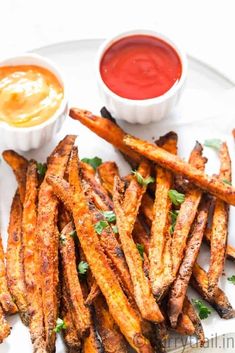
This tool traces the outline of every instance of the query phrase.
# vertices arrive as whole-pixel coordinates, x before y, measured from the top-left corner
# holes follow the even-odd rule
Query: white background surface
[[[13,54],[26,51],[34,48],[56,42],[83,38],[106,37],[116,32],[135,27],[147,27],[165,31],[181,42],[187,52],[201,59],[215,67],[235,81],[235,50],[234,46],[235,28],[235,0],[199,0],[195,1],[191,0],[147,0],[143,1],[122,0],[110,1],[100,0],[96,1],[88,0],[7,0],[0,0],[0,58]],[[214,352],[211,348],[204,351]],[[231,331],[235,331],[235,329],[231,327]]]

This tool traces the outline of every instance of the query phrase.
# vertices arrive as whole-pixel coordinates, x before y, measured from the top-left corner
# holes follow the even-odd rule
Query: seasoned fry
[[[153,208],[154,202],[151,196],[150,196],[146,193],[145,195],[144,193],[142,200],[140,208],[141,213],[144,215],[146,221],[149,226],[150,227],[151,227],[153,220]]]
[[[106,300],[111,314],[121,331],[128,341],[137,352],[153,352],[152,348],[148,340],[142,335],[141,328],[141,324],[140,320],[130,305],[120,286],[120,285],[105,256],[102,249],[97,235],[94,230],[94,226],[92,220],[81,185],[80,179],[78,178],[76,188],[71,188],[67,182],[57,177],[51,176],[46,179],[51,184],[56,195],[65,203],[66,207],[72,211],[78,237],[81,245],[92,272]]]
[[[235,248],[232,246],[228,244],[227,243],[226,252],[226,259],[227,259],[231,261],[235,262]],[[211,238],[211,232],[207,232],[207,230],[204,234],[204,239],[209,246],[210,246]]]
[[[97,169],[100,180],[102,185],[112,198],[113,192],[113,185],[114,177],[119,174],[118,168],[115,162],[104,162],[106,163],[102,163]]]
[[[69,298],[68,302],[69,302],[70,311],[75,327],[80,338],[83,338],[89,334],[90,323],[89,316],[89,312],[88,308],[84,304],[84,300],[80,283],[77,271],[76,259],[75,250],[74,240],[70,235],[73,230],[72,224],[70,223],[63,229],[61,237],[60,246],[59,245],[62,262],[62,274],[66,285],[67,293]]]
[[[93,322],[92,324],[89,336],[85,338],[82,349],[82,353],[103,353],[103,351],[101,343],[98,338],[95,329]]]
[[[3,310],[1,306],[0,307],[0,342],[1,344],[4,340],[6,338],[10,335],[11,329],[4,316]]]
[[[183,309],[186,314],[187,313],[188,316],[192,322],[195,328],[195,334],[198,338],[200,346],[203,347],[203,346],[205,342],[205,336],[203,328],[199,317],[198,316],[194,307],[186,295],[183,306]]]
[[[27,325],[29,324],[29,319],[28,306],[26,296],[26,290],[25,286],[24,277],[22,257],[22,206],[18,190],[17,190],[13,199],[11,208],[9,225],[8,230],[8,238],[6,258],[6,266],[8,287],[15,302],[19,310],[21,318],[24,324]]]
[[[85,301],[85,305],[92,305],[95,300],[100,294],[101,292],[99,287],[95,281],[94,280],[93,285],[92,283],[90,291]]]
[[[209,294],[213,296],[220,277],[223,271],[226,253],[226,249],[228,232],[228,215],[229,211],[228,204],[218,199],[215,202],[214,212],[213,216],[211,232],[211,245],[210,264],[208,272],[208,276],[209,286],[208,288]],[[227,145],[226,143],[223,143],[220,148],[219,154],[221,163],[219,177],[222,180],[226,180],[229,184],[231,181],[231,161]]]
[[[0,234],[0,303],[5,313],[9,314],[13,314],[17,312],[18,310],[12,298],[8,288],[7,281],[5,264],[4,257],[4,252],[2,244],[2,239]]]
[[[174,254],[173,259],[173,273],[175,277],[180,266],[185,248],[188,235],[189,235],[190,229],[195,217],[200,200],[201,200],[202,192],[200,189],[193,187],[188,190],[185,196],[185,200],[181,205],[177,218],[174,230],[172,237],[172,253]],[[205,164],[207,160],[202,156],[202,146],[197,142],[190,156],[189,161],[189,165],[193,166],[199,171],[204,170]]]
[[[35,161],[31,160],[28,165],[26,180],[25,200],[23,206],[22,231],[22,246],[23,264],[26,292],[26,296],[28,304],[28,308],[30,319],[29,324],[31,337],[35,352],[45,349],[44,333],[43,314],[42,305],[41,286],[40,265],[38,247],[39,246],[36,234],[37,218],[37,205],[38,187],[37,166]]]
[[[127,353],[128,351],[126,342],[124,338],[109,312],[106,302],[102,295],[100,295],[95,299],[94,306],[97,318],[97,323],[99,335],[101,336],[103,346],[106,353]]]
[[[123,203],[121,199],[123,191],[123,187],[119,178],[115,176],[114,189],[114,207],[117,219],[117,225],[122,246],[129,269],[134,288],[135,299],[142,316],[144,319],[158,323],[164,320],[159,308],[152,294],[149,282],[144,273],[142,259],[134,242],[132,236],[132,232],[138,211],[141,201],[142,196],[146,189],[146,187],[139,184],[134,176],[125,193]],[[145,161],[140,164],[137,172],[144,178],[148,177],[150,172],[150,166]]]
[[[52,153],[48,160],[48,168],[44,180],[41,185],[39,192],[38,208],[37,229],[38,239],[40,246],[41,269],[42,275],[42,289],[43,311],[46,341],[48,352],[54,352],[55,336],[54,328],[56,323],[57,301],[57,286],[58,270],[56,267],[57,260],[55,256],[57,257],[58,249],[55,248],[58,241],[56,238],[57,234],[56,225],[57,221],[58,201],[53,192],[51,185],[47,181],[47,176],[52,175],[63,177],[67,164],[71,150],[76,138],[74,135],[68,135],[62,140]]]
[[[179,272],[170,290],[168,305],[168,313],[170,322],[172,327],[175,327],[177,323],[178,317],[182,311],[183,305],[185,299],[186,293],[190,278],[192,274],[194,264],[197,258],[200,248],[208,216],[209,202],[208,200],[202,200],[201,204],[200,204],[197,216],[193,225],[192,232],[187,244],[185,253],[184,258],[179,269]]]
[[[2,154],[4,159],[9,165],[12,169],[15,175],[16,179],[18,183],[20,197],[22,204],[23,204],[25,196],[26,173],[28,165],[28,161],[22,156],[12,150],[5,150]]]
[[[147,142],[140,139],[135,138],[129,135],[126,135],[123,141],[127,147],[132,148],[132,150],[136,152],[155,162],[161,166],[172,171],[173,172],[181,175],[186,178],[200,188],[214,195],[220,199],[230,204],[235,206],[235,189],[231,186],[219,180],[214,176],[208,176],[202,171],[184,161],[177,156],[175,156],[159,147]]]
[[[178,333],[182,335],[186,335],[190,336],[194,334],[195,333],[195,329],[194,325],[188,315],[184,313],[181,313],[179,317],[177,325],[175,329],[174,330]]]
[[[109,142],[123,153],[128,156],[138,164],[139,164],[141,160],[141,156],[137,153],[133,151],[123,143],[123,139],[126,133],[117,125],[113,122],[105,118],[93,115],[92,113],[88,111],[75,108],[71,108],[69,113],[70,117],[81,122],[84,125],[94,132],[99,136]]]
[[[226,319],[230,319],[235,317],[235,312],[230,303],[224,292],[218,287],[217,286],[213,297],[209,296],[208,289],[208,277],[206,271],[204,270],[196,263],[194,266],[193,271],[193,275],[191,278],[190,283],[197,291],[218,313],[221,318]]]
[[[171,244],[171,240],[169,214],[171,207],[171,202],[168,194],[173,184],[173,176],[170,172],[160,167],[156,167],[156,184],[155,199],[152,211],[152,215],[153,217],[150,235],[149,258],[150,265],[149,274],[153,293],[159,300],[173,280],[172,261]],[[161,137],[157,144],[175,155],[177,152],[177,135],[173,132]]]

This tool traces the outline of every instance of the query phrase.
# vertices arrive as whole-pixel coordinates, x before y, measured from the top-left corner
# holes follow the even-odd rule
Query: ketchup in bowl
[[[119,96],[133,100],[140,100],[149,99],[161,96],[169,90],[180,79],[182,72],[182,66],[180,58],[174,48],[163,40],[159,38],[149,35],[130,35],[114,42],[104,53],[100,63],[100,70],[101,76],[104,82],[110,90]]]

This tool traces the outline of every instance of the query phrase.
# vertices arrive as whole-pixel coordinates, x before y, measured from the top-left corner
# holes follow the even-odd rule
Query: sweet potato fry
[[[63,177],[76,136],[72,135],[68,135],[57,146],[48,159],[48,168],[44,180],[40,186],[38,204],[37,233],[40,246],[41,269],[42,275],[42,288],[43,310],[45,329],[46,341],[48,352],[54,352],[55,336],[54,328],[56,323],[57,301],[57,286],[58,270],[56,267],[57,259],[55,259],[59,250],[54,248],[59,241],[55,238],[57,234],[56,226],[57,222],[58,200],[54,194],[51,186],[47,181],[47,176],[52,175]]]
[[[123,153],[128,156],[138,164],[140,163],[141,157],[138,153],[134,152],[123,143],[123,139],[126,133],[117,125],[113,122],[105,118],[93,115],[92,113],[88,111],[75,108],[71,108],[69,114],[71,118],[77,120],[99,136],[109,142]]]
[[[92,305],[95,300],[101,293],[100,289],[96,282],[94,281],[92,285],[91,286],[89,294],[88,294],[86,299],[85,301],[85,305]]]
[[[174,330],[178,333],[182,335],[186,335],[190,336],[194,334],[195,332],[195,328],[191,320],[187,314],[183,313],[181,313],[179,317],[177,325]]]
[[[232,307],[228,299],[223,291],[218,287],[217,286],[213,297],[209,296],[208,291],[208,277],[206,271],[204,270],[196,263],[194,266],[193,270],[193,274],[191,278],[190,283],[197,291],[218,313],[221,318],[226,319],[230,319],[235,317],[235,311]]]
[[[117,225],[122,246],[129,269],[134,288],[134,293],[136,302],[141,314],[144,319],[158,323],[163,321],[163,317],[159,308],[152,294],[149,282],[144,273],[142,259],[134,242],[132,237],[132,233],[142,196],[146,189],[146,186],[140,185],[134,176],[126,191],[123,201],[121,200],[123,192],[123,187],[119,178],[115,176],[114,191],[114,207],[117,219]],[[138,172],[144,178],[148,177],[150,171],[149,164],[142,162],[138,168]]]
[[[88,335],[90,326],[89,314],[89,310],[85,305],[81,287],[77,271],[76,259],[75,250],[75,246],[74,241],[70,234],[73,230],[72,224],[70,223],[63,229],[60,242],[60,251],[62,262],[62,274],[64,279],[69,300],[68,299],[70,310],[70,312],[79,337],[82,338]]]
[[[197,209],[201,199],[202,192],[199,188],[191,187],[186,194],[184,202],[181,205],[177,218],[174,230],[172,237],[172,253],[174,254],[173,259],[173,273],[175,277],[180,266],[185,248],[188,235],[189,235],[190,229],[196,215]],[[204,170],[205,164],[207,160],[202,156],[202,146],[197,142],[190,156],[189,161],[189,165],[193,166],[199,171]]]
[[[112,198],[113,190],[113,181],[115,176],[120,174],[119,173],[118,168],[115,162],[104,162],[106,163],[102,163],[97,169],[100,180],[102,185]]]
[[[102,295],[101,295],[95,299],[94,304],[97,320],[97,325],[99,334],[102,340],[103,347],[106,353],[127,353],[128,351],[126,342],[124,338],[109,312],[106,302]]]
[[[172,262],[170,226],[169,215],[171,207],[171,201],[168,195],[169,191],[172,187],[173,183],[173,176],[170,172],[160,167],[156,167],[156,184],[155,199],[152,211],[152,222],[150,235],[149,258],[150,265],[149,274],[153,293],[159,300],[173,280]],[[172,132],[161,137],[157,144],[158,145],[172,153],[177,154],[177,135]]]
[[[5,313],[9,314],[13,314],[17,312],[18,310],[12,298],[8,288],[7,281],[5,263],[5,257],[3,248],[1,234],[0,236],[0,303]]]
[[[52,186],[55,193],[64,203],[68,209],[72,211],[75,224],[80,243],[92,272],[106,300],[111,314],[122,332],[128,341],[137,352],[152,352],[152,348],[148,340],[142,335],[141,328],[141,324],[140,320],[133,309],[131,307],[114,273],[111,268],[99,242],[98,237],[94,230],[94,226],[86,201],[79,178],[78,178],[76,188],[71,188],[67,182],[60,178],[51,176],[46,179]]]
[[[180,266],[178,274],[170,290],[168,305],[168,311],[169,319],[173,328],[177,325],[178,317],[182,311],[183,306],[185,299],[187,289],[193,269],[194,264],[197,258],[200,248],[208,216],[209,202],[208,200],[202,200],[201,204],[200,204],[197,216],[193,225],[192,231],[186,247],[184,258]]]
[[[208,176],[202,171],[193,166],[179,158],[157,146],[145,141],[126,135],[123,141],[127,147],[153,161],[165,168],[170,170],[174,173],[182,175],[194,184],[200,188],[212,194],[231,205],[235,205],[235,188],[223,182],[214,176]]]
[[[226,259],[231,261],[235,262],[235,248],[232,246],[228,244],[227,243],[226,252]],[[206,243],[210,246],[211,238],[211,232],[205,232],[204,235],[204,239]]]
[[[4,316],[3,310],[1,306],[0,307],[0,342],[1,344],[4,340],[6,338],[10,335],[11,329]]]
[[[29,317],[30,319],[29,324],[31,337],[35,352],[45,349],[43,316],[41,289],[41,282],[38,239],[36,234],[37,218],[37,207],[38,187],[37,166],[35,161],[31,160],[28,165],[26,180],[26,185],[25,198],[23,206],[22,231],[22,251],[24,275],[26,290],[26,296],[28,304]]]
[[[195,328],[195,334],[197,337],[200,345],[202,348],[205,342],[205,336],[203,328],[199,317],[198,316],[194,307],[186,295],[185,297],[183,307],[184,312],[187,313],[188,316],[192,322]]]
[[[103,351],[101,343],[98,338],[97,334],[95,330],[94,324],[92,323],[89,336],[84,339],[84,341],[82,349],[82,353],[102,353]]]
[[[228,215],[229,211],[228,204],[218,199],[215,202],[214,212],[213,216],[211,232],[211,245],[210,264],[208,272],[208,277],[209,285],[208,290],[210,295],[213,295],[217,285],[220,277],[223,271],[226,253],[226,249],[228,232]],[[221,181],[226,180],[227,184],[231,182],[231,161],[227,145],[226,143],[223,143],[220,148],[219,154],[221,163],[219,177]]]
[[[153,208],[154,202],[151,196],[146,193],[145,195],[144,193],[142,200],[140,208],[140,212],[144,215],[146,222],[147,223],[149,227],[151,227],[153,220]]]
[[[15,175],[16,179],[18,183],[20,198],[23,205],[25,194],[26,174],[28,163],[27,159],[12,150],[5,150],[2,155],[4,159],[12,169]]]
[[[23,263],[22,258],[22,206],[18,190],[17,190],[13,199],[10,214],[10,219],[8,229],[8,237],[6,259],[6,266],[8,287],[13,298],[19,310],[22,321],[25,325],[29,325],[29,320],[28,305],[26,297],[26,291],[24,279]]]

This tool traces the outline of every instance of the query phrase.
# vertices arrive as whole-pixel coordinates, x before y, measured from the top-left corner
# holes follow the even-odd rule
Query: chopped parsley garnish
[[[144,259],[144,255],[143,257],[144,253],[144,246],[141,244],[137,243],[136,246],[142,259]]]
[[[80,275],[85,275],[89,267],[88,263],[84,261],[81,261],[78,266],[78,271]]]
[[[62,319],[58,318],[56,321],[56,327],[54,328],[54,332],[58,333],[62,330],[66,329],[67,327],[65,323]]]
[[[96,156],[93,158],[83,158],[81,161],[88,164],[93,167],[94,171],[95,170],[102,164],[102,159]]]
[[[212,139],[208,139],[204,141],[204,146],[212,148],[218,151],[219,150],[222,143],[223,142],[219,139],[216,138]]]
[[[114,234],[118,234],[118,229],[117,225],[112,225],[112,229]]]
[[[77,235],[76,230],[74,230],[70,232],[69,235],[73,238],[75,238]]]
[[[107,222],[108,221],[110,223],[116,221],[116,216],[114,212],[112,211],[103,211],[102,213],[103,215]]]
[[[203,301],[195,299],[192,300],[192,301],[198,311],[199,316],[201,320],[208,318],[208,317],[211,313],[211,309],[206,306]]]
[[[223,182],[224,183],[231,186],[232,184],[229,180],[225,179],[222,180]]]
[[[233,284],[234,286],[235,284],[235,275],[231,275],[233,276],[227,278],[227,280]]]
[[[143,186],[147,186],[149,184],[154,182],[155,180],[154,178],[150,176],[146,178],[143,177],[138,171],[134,170],[133,172],[132,170],[133,175],[135,176],[138,183]]]
[[[170,233],[171,234],[175,233],[174,232],[174,230],[178,214],[179,214],[179,211],[177,210],[172,210],[174,211],[170,211],[171,220]]]
[[[104,220],[100,220],[102,221],[98,221],[95,225],[95,229],[96,233],[100,235],[105,228],[109,226],[108,222]]]
[[[178,206],[183,203],[185,199],[185,195],[183,194],[178,192],[177,190],[171,189],[170,191],[169,189],[168,195],[170,199],[175,206]]]
[[[47,165],[44,163],[45,164],[39,163],[37,163],[37,172],[38,174],[41,178],[44,177],[47,169]]]

